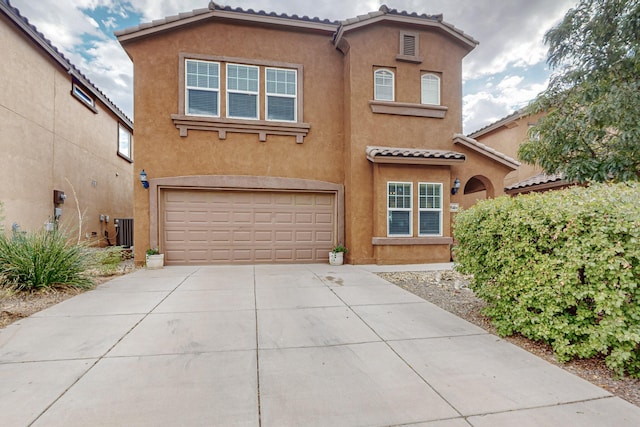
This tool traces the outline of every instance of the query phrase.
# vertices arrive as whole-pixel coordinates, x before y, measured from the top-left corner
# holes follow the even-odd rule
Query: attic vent
[[[418,56],[419,52],[419,34],[415,32],[410,32],[400,31],[399,53],[396,57],[397,60],[415,63],[421,63],[423,59]]]
[[[416,56],[416,39],[415,35],[403,34],[403,39],[402,43],[403,45],[402,50],[402,54],[408,56]]]

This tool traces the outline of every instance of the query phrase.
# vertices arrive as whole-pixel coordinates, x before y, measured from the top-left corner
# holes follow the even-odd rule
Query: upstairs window
[[[408,237],[412,235],[412,183],[396,182],[388,182],[387,187],[387,205],[388,227],[388,236],[397,236]]]
[[[297,74],[296,70],[273,68],[266,68],[266,119],[280,121],[296,121],[297,103]]]
[[[421,80],[421,103],[423,104],[440,105],[440,77],[434,74],[428,73],[422,75]]]
[[[234,64],[227,64],[227,116],[231,118],[252,119],[258,119],[259,85],[259,67],[246,65]]]
[[[99,112],[96,107],[94,98],[90,94],[89,92],[76,83],[74,78],[72,85],[71,95],[95,113]]]
[[[118,155],[122,157],[131,162],[132,160],[132,135],[130,131],[125,127],[121,123],[118,126]]]
[[[374,73],[374,99],[381,101],[394,101],[394,73],[387,69],[377,69]]]
[[[442,183],[419,183],[419,236],[442,236]]]
[[[185,86],[186,90],[186,114],[193,115],[211,116],[215,117],[219,116],[220,65],[216,62],[201,61],[195,60],[187,60],[185,76],[186,78]]]

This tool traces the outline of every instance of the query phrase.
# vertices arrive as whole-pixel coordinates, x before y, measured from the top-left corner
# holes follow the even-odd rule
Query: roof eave
[[[450,158],[434,158],[395,156],[373,156],[367,155],[367,158],[370,162],[380,164],[398,164],[421,165],[449,165],[453,164],[464,163],[466,159]]]
[[[36,44],[70,75],[81,83],[85,89],[91,92],[95,97],[132,130],[133,130],[133,122],[108,99],[105,95],[95,88],[95,86],[78,70],[35,30],[34,27],[18,17],[4,1],[0,1],[0,11]]]
[[[469,52],[475,48],[480,42],[467,35],[455,30],[454,28],[440,21],[401,15],[387,14],[382,14],[367,19],[340,25],[334,39],[334,46],[338,44],[345,33],[382,21],[388,21],[425,27],[434,28],[441,30],[462,44]]]
[[[517,161],[505,155],[501,155],[501,153],[489,151],[475,144],[472,139],[460,134],[454,135],[453,143],[461,145],[473,151],[490,159],[503,165],[512,170],[516,170],[521,164]]]
[[[194,12],[199,13],[176,19],[165,19],[166,22],[146,24],[143,28],[135,27],[118,31],[114,33],[120,43],[125,43],[129,41],[153,35],[187,25],[215,18],[223,20],[229,20],[240,21],[258,24],[272,25],[326,33],[331,35],[336,31],[337,25],[323,22],[318,22],[273,16],[253,14],[241,12],[222,10],[218,9],[205,11],[202,9]]]
[[[514,188],[512,187],[504,189],[506,194],[512,195],[552,189],[558,189],[571,186],[573,184],[565,180],[558,180],[556,181],[538,184],[529,185],[521,187]]]
[[[509,124],[521,119],[530,115],[527,111],[526,107],[515,111],[515,112],[484,127],[468,135],[468,137],[475,139],[479,137],[483,136],[491,132],[504,126],[508,128]]]

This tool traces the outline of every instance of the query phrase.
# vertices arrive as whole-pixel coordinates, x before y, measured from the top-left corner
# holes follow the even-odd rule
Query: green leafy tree
[[[544,41],[549,48],[547,61],[554,71],[548,88],[537,97],[528,108],[531,113],[548,112],[530,131],[529,140],[521,145],[518,155],[525,162],[539,165],[547,173],[563,173],[567,179],[581,182],[638,180],[640,176],[640,0],[581,0],[575,8],[569,10],[561,22],[545,34]]]

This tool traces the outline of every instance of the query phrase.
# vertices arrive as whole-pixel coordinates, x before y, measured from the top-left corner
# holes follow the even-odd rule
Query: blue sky
[[[412,12],[432,14],[444,13],[444,20],[478,40],[481,44],[465,58],[463,66],[463,107],[464,133],[470,133],[503,117],[523,106],[545,87],[550,73],[545,63],[546,49],[542,42],[543,34],[563,17],[567,10],[577,4],[577,0],[354,0],[348,2],[332,0],[231,0],[224,2],[220,0],[216,3],[241,8],[341,20],[378,10],[382,3],[392,8]],[[10,0],[10,2],[103,91],[115,103],[129,116],[133,118],[133,66],[113,35],[114,31],[134,26],[140,23],[208,6],[208,0]]]

